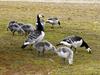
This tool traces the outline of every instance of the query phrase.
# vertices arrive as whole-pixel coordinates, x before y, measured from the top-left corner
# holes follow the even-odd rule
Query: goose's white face
[[[91,52],[91,48],[89,48],[85,49],[89,52]]]
[[[40,18],[45,17],[41,14],[39,14],[39,16]]]

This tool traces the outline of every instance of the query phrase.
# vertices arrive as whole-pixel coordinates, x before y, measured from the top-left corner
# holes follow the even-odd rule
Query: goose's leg
[[[31,51],[32,50],[33,50],[32,46],[33,48],[33,44],[30,44],[29,46]]]
[[[74,53],[77,53],[77,51],[75,47],[72,46],[69,48],[74,49]]]
[[[73,64],[73,51],[71,51],[71,53],[68,58],[68,62],[70,65]]]
[[[62,58],[62,64],[65,64],[65,58]]]
[[[72,49],[73,47],[74,46],[69,47]]]
[[[73,59],[69,58],[68,61],[68,62],[70,65],[73,64]]]
[[[58,22],[59,27],[61,28],[60,22]]]
[[[42,56],[44,56],[45,49],[43,47]]]
[[[40,51],[38,51],[38,56],[40,56]]]
[[[74,53],[78,54],[76,53],[78,53],[75,47],[73,47],[74,49]]]
[[[29,45],[32,47],[33,45],[34,44]]]
[[[21,31],[17,31],[19,35],[22,35],[22,32]]]
[[[54,27],[53,23],[51,28],[55,28]]]
[[[7,32],[9,30],[8,26],[7,28]]]
[[[14,37],[15,30],[12,32],[13,34]]]
[[[62,28],[60,24],[59,26],[61,28]]]
[[[25,37],[27,37],[27,31],[25,31]]]

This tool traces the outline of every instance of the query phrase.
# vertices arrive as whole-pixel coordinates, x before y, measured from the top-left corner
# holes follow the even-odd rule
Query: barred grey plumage
[[[32,24],[24,24],[20,27],[24,30],[25,34],[29,34],[30,32],[34,31],[34,28]]]
[[[41,34],[41,32],[35,30],[35,31],[30,32],[30,35],[29,33],[28,37],[25,42],[29,42],[30,44],[34,43],[38,41],[37,39]]]
[[[44,56],[44,54],[45,51],[53,50],[53,45],[49,42],[46,40],[44,40],[40,42],[34,44],[35,49],[38,51],[38,55],[40,55],[41,52]]]
[[[73,64],[73,51],[68,47],[58,47],[60,48],[55,49],[57,48],[54,49],[58,56],[64,59],[64,63],[65,63],[65,59],[66,61],[67,59],[69,64]]]
[[[8,26],[7,29],[8,30],[9,29],[13,34],[13,36],[15,32],[17,32],[21,34],[21,33],[25,33],[23,29],[22,30],[21,25],[20,27],[16,21],[10,21]]]

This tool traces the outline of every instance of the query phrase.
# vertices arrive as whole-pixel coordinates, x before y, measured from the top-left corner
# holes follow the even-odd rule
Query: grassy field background
[[[22,2],[0,2],[0,47],[0,75],[100,75],[100,5],[98,4],[76,4],[58,3],[36,3],[26,2],[28,3]],[[62,61],[60,57],[51,52],[47,52],[44,57],[38,57],[37,55],[37,51],[31,47],[28,47],[25,49],[24,50],[20,48],[24,41],[26,37],[25,36],[21,36],[16,33],[16,35],[14,36],[8,31],[6,29],[9,22],[9,21],[14,20],[19,21],[17,22],[31,23],[35,26],[36,19],[36,15],[39,13],[43,13],[45,17],[45,21],[48,17],[52,16],[56,16],[61,20],[61,24],[62,28],[56,27],[53,29],[51,29],[51,25],[50,24],[46,24],[45,27],[45,34],[46,32],[45,38],[53,44],[55,45],[62,39],[66,36],[73,35],[78,35],[83,37],[88,43],[92,49],[93,54],[88,54],[85,50],[84,48],[78,48],[78,54],[74,54],[74,63],[71,67],[66,61],[66,64],[61,64]]]

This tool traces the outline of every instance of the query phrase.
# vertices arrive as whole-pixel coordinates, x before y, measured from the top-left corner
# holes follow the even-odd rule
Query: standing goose
[[[43,17],[41,14],[38,14],[37,17],[37,23],[36,30],[35,30],[31,32],[30,33],[28,37],[25,41],[21,48],[24,48],[30,44],[34,44],[34,43],[42,41],[42,39],[43,39],[45,35],[44,31],[44,27],[42,25],[40,21],[40,18]]]
[[[82,38],[83,37],[73,35],[71,36],[69,36],[65,38],[58,44],[57,43],[57,47],[59,45],[65,45],[71,48],[73,48],[71,47],[75,48],[75,52],[76,50],[76,48],[79,47],[85,47],[88,52],[91,53],[91,49],[88,45]]]
[[[53,50],[53,45],[49,42],[46,40],[44,40],[40,42],[34,44],[34,48],[38,51],[38,55],[40,55],[40,52],[43,56],[45,51]]]
[[[65,64],[65,59],[66,61],[67,59],[69,64],[73,64],[73,51],[68,47],[60,47],[56,49],[57,48],[53,47],[55,49],[53,49],[58,56],[62,58],[63,58]]]
[[[46,23],[52,24],[52,29],[54,25],[59,25],[61,28],[60,23],[60,22],[57,17],[54,17],[47,19]]]

